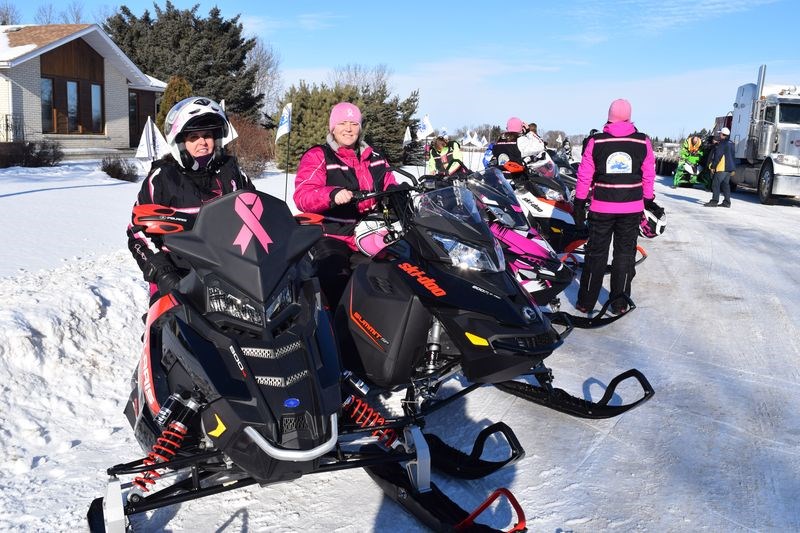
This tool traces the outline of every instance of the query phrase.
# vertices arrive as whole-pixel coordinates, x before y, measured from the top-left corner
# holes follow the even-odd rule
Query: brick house
[[[167,84],[142,73],[97,24],[0,25],[0,142],[49,140],[58,141],[67,152],[126,149],[136,146],[148,116],[156,117],[158,103]]]

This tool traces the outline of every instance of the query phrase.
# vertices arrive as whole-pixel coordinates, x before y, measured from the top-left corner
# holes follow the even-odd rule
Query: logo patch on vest
[[[632,173],[632,158],[627,152],[615,152],[609,156],[606,162],[606,174],[627,173]]]

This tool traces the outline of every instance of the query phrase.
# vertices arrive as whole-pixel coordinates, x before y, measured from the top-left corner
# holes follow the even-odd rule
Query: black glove
[[[158,288],[160,294],[165,295],[169,293],[177,287],[182,278],[178,274],[176,270],[161,273],[156,281]]]
[[[144,272],[145,280],[155,283],[158,287],[159,292],[163,295],[167,294],[176,288],[181,279],[175,266],[164,253],[156,253],[150,260]]]
[[[660,207],[655,203],[654,198],[650,198],[650,199],[645,198],[644,201],[644,205],[645,209],[652,212],[656,210],[660,210]]]
[[[573,206],[573,216],[575,223],[578,228],[582,227],[585,223],[586,217],[586,199],[575,199]]]
[[[405,182],[400,182],[402,183],[391,184],[387,186],[385,190],[388,191],[407,191],[412,189],[411,185]]]

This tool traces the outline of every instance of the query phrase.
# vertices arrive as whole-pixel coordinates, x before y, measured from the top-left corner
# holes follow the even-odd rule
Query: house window
[[[95,133],[103,133],[102,92],[102,86],[97,84],[91,84],[91,102],[92,124],[91,132]]]
[[[103,85],[83,80],[66,79],[58,77],[51,78],[41,78],[41,90],[42,128],[43,133],[73,134],[103,134],[105,130],[103,106],[104,102]]]
[[[68,133],[79,132],[79,117],[78,113],[79,109],[78,102],[78,81],[66,81],[67,109],[67,117]]]
[[[48,78],[41,78],[41,102],[42,132],[45,133],[51,133],[55,131],[55,129],[53,95],[53,80]]]

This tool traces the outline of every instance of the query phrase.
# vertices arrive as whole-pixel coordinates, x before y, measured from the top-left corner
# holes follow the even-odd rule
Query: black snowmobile
[[[319,228],[298,225],[284,202],[260,192],[240,191],[207,203],[193,221],[193,217],[162,206],[137,206],[133,222],[143,231],[162,235],[166,246],[189,272],[176,289],[154,301],[147,315],[143,352],[131,382],[132,391],[124,411],[147,457],[107,469],[109,480],[105,497],[93,500],[87,516],[91,531],[126,532],[128,516],[242,487],[292,480],[304,475],[366,466],[392,498],[404,500],[404,505],[434,530],[471,529],[492,530],[474,521],[494,497],[505,496],[517,512],[517,528],[524,528],[524,515],[512,494],[500,488],[485,504],[471,513],[460,508],[431,482],[431,467],[462,478],[480,478],[525,455],[512,430],[500,422],[480,432],[471,455],[452,449],[433,434],[423,434],[417,419],[385,420],[363,399],[363,382],[342,370],[328,312],[323,308],[318,283],[311,270],[307,252],[322,234]],[[511,449],[506,460],[487,461],[480,458],[486,440],[493,435],[503,436]],[[120,476],[132,477],[123,484]]]
[[[601,418],[614,417],[648,400],[654,392],[643,374],[632,369],[611,380],[605,396],[598,402],[587,401],[552,386],[553,374],[543,363],[573,329],[567,316],[562,313],[545,315],[505,266],[502,250],[476,208],[474,196],[467,188],[453,186],[426,191],[408,174],[417,189],[354,194],[357,201],[372,198],[380,199],[388,246],[354,270],[335,313],[335,331],[341,343],[343,364],[379,391],[405,391],[404,416],[412,421],[486,383],[531,401],[578,417]],[[644,395],[630,404],[608,405],[618,384],[629,377],[639,381]],[[471,384],[457,393],[439,400],[437,394],[443,382],[459,371]],[[514,379],[535,376],[535,384]],[[561,321],[559,331],[552,324]]]

